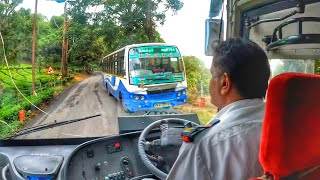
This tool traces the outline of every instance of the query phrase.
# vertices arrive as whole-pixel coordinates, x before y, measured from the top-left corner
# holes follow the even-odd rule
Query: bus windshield
[[[142,47],[132,48],[129,51],[129,69],[130,83],[135,85],[144,84],[154,84],[165,83],[180,82],[185,80],[184,73],[184,68],[182,59],[178,49],[176,47],[166,46],[150,46],[146,47]]]

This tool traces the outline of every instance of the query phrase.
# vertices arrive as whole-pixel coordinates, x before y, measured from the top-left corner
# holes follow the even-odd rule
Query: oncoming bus
[[[157,108],[169,108],[187,103],[187,86],[184,63],[179,50],[177,46],[161,43],[148,43],[144,44],[137,44],[125,46],[119,50],[112,53],[102,59],[103,85],[106,89],[108,94],[113,96],[120,101],[123,108],[126,112],[134,112],[142,110],[151,110]]]

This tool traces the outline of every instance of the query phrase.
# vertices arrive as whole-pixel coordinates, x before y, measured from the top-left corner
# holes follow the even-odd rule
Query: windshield
[[[86,0],[9,0],[0,2],[0,30],[1,34],[0,53],[0,140],[10,136],[20,130],[16,139],[43,139],[97,137],[119,134],[119,117],[145,116],[179,114],[196,114],[203,126],[212,119],[218,110],[211,102],[209,83],[212,76],[210,70],[213,56],[205,56],[205,20],[209,14],[210,0],[199,1],[191,0],[151,0],[147,3],[131,0],[120,1]],[[286,72],[299,72],[316,74],[320,72],[320,64],[318,60],[311,59],[307,60],[302,58],[301,60],[281,59],[274,59],[270,60],[273,76]],[[215,22],[223,22],[219,19],[223,16],[225,24],[231,24],[226,22],[228,13],[220,13]],[[228,31],[229,35],[233,30],[224,27],[226,33],[220,33],[221,38],[225,37]],[[29,133],[30,129],[41,129],[41,131]],[[252,30],[251,34],[258,33],[258,30]],[[259,36],[259,43],[264,44]],[[267,31],[272,34],[273,28]],[[269,35],[265,33],[261,37]]]
[[[0,1],[0,30],[4,44],[1,43],[0,74],[0,138],[5,138],[12,135],[17,139],[42,139],[92,137],[100,137],[119,133],[118,117],[145,116],[193,113],[198,116],[202,124],[206,124],[218,110],[210,103],[209,89],[211,57],[204,56],[204,33],[202,29],[203,17],[207,17],[206,9],[210,1],[197,2],[177,0],[173,2],[165,1],[151,1],[150,5],[136,1],[125,3],[118,1],[65,0],[53,1],[40,1],[19,0],[17,1]],[[199,10],[193,16],[190,12],[195,8]],[[195,28],[190,28],[191,23]]]
[[[129,51],[129,63],[130,79],[131,83],[136,85],[143,84],[149,84],[166,83],[179,82],[184,81],[185,78],[183,61],[178,49],[176,47],[164,46],[154,46],[156,47],[148,46],[150,47],[131,48]]]

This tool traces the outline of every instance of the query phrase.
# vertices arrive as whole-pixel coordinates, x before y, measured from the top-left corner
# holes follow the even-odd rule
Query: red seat
[[[271,174],[275,180],[284,178],[294,174],[320,165],[320,76],[297,73],[287,73],[276,76],[272,79],[269,85],[267,96],[266,111],[263,124],[259,158],[261,164],[265,172]],[[301,179],[320,179],[320,167],[311,173],[305,176]]]

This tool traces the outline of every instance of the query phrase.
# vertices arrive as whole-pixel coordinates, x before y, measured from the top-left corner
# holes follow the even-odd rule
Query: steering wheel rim
[[[168,174],[167,174],[160,170],[155,166],[153,165],[147,156],[144,147],[147,135],[154,129],[162,124],[162,122],[171,123],[184,124],[191,123],[194,125],[199,125],[195,123],[184,119],[174,118],[168,118],[164,119],[158,120],[147,126],[142,132],[139,138],[138,143],[138,152],[141,159],[143,163],[147,168],[150,172],[159,178],[163,180],[166,179],[166,178]]]

